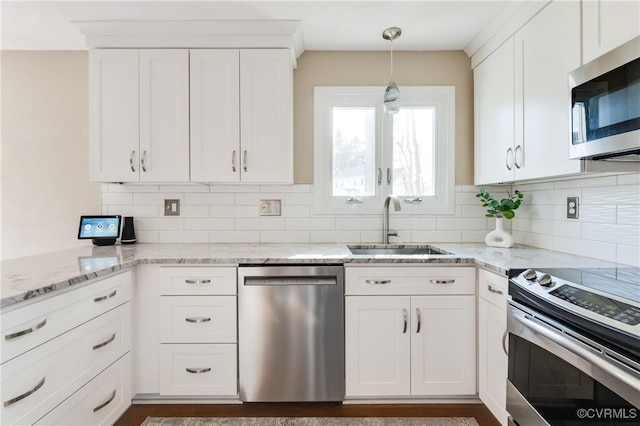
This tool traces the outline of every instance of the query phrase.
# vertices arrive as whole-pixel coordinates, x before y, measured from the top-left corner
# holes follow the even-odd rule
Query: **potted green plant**
[[[510,219],[515,218],[515,210],[519,208],[525,195],[517,189],[512,193],[507,191],[507,198],[497,199],[482,187],[476,195],[480,200],[487,209],[486,217],[496,217],[496,229],[487,234],[485,238],[485,243],[489,246],[509,248],[513,246],[513,236],[504,230],[503,222],[503,218]]]

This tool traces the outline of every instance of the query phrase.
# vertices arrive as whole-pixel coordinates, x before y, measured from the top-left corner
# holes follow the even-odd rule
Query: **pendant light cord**
[[[391,57],[390,66],[390,81],[394,81],[393,78],[393,40],[391,40],[390,53],[390,59]]]

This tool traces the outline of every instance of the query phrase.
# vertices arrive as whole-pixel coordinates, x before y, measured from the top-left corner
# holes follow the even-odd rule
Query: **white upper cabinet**
[[[581,65],[581,10],[579,2],[554,1],[547,6],[474,69],[475,99],[475,185],[527,180],[580,173],[583,169],[582,161],[569,159],[570,123],[570,94],[567,74]]]
[[[286,49],[249,49],[240,51],[240,101],[241,121],[242,181],[258,183],[293,183],[293,125],[292,120],[293,76],[289,53]]]
[[[516,107],[514,160],[515,172],[515,180],[523,180],[579,173],[581,169],[581,161],[569,159],[570,123],[570,93],[567,74],[581,65],[580,48],[580,2],[555,1],[545,8],[514,36],[515,46],[515,103]]]
[[[604,0],[582,0],[582,28],[583,64],[588,62],[635,37],[640,35],[640,2],[636,1]]]
[[[191,50],[191,181],[226,183],[239,182],[248,183],[293,183],[292,90],[292,70],[289,51],[285,49]]]
[[[514,91],[514,47],[513,38],[510,38],[493,53],[474,69],[474,105],[475,135],[474,155],[475,171],[475,183],[479,184],[512,181],[514,177],[513,153],[515,136],[514,131],[514,110],[515,106]]]
[[[220,50],[204,49],[190,51],[191,132],[191,182],[238,182],[240,177],[239,151],[240,143],[240,91],[239,87],[240,65],[240,54],[238,49]]]
[[[91,179],[98,181],[127,182],[185,182],[189,180],[189,110],[188,51],[177,49],[170,50],[158,49],[140,50],[115,49],[111,50],[92,50],[90,56],[91,137],[90,141]]]
[[[290,49],[97,49],[90,52],[91,143],[91,180],[111,182],[183,182],[238,183],[276,183],[285,184],[293,182],[293,75]]]
[[[138,181],[139,177],[138,75],[138,50],[113,50],[105,49],[103,50],[91,50],[89,56],[90,128],[90,180],[95,181],[104,181],[127,182]]]
[[[183,49],[164,50],[160,49],[140,50],[140,107],[139,111],[140,129],[140,181],[151,182],[185,182],[189,180],[189,98],[188,51]]]

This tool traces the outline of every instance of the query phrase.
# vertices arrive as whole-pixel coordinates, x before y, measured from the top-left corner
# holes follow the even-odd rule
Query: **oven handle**
[[[511,309],[512,318],[531,330],[535,333],[544,337],[567,349],[591,364],[598,367],[633,389],[637,387],[637,379],[630,377],[622,371],[603,360],[570,340],[566,337],[540,322],[535,318],[523,312],[514,312],[515,309]]]

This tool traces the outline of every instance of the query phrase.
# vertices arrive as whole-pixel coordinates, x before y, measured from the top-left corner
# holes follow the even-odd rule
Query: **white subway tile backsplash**
[[[310,242],[310,231],[300,230],[291,230],[287,231],[260,231],[260,241],[267,243],[306,243]]]
[[[136,205],[147,205],[164,206],[164,199],[178,199],[184,204],[184,197],[183,193],[177,192],[172,192],[170,193],[133,193],[133,203]]]
[[[209,243],[209,232],[205,231],[159,231],[159,236],[158,243]]]
[[[313,205],[313,193],[287,193],[285,197],[285,201],[287,205]]]
[[[255,219],[241,218],[235,218],[235,229],[238,230],[285,230],[285,219],[278,217],[260,217]]]
[[[617,205],[617,219],[616,223],[621,224],[640,226],[640,205]],[[611,219],[612,215],[607,218]]]
[[[640,204],[640,185],[618,185],[620,186],[604,187],[585,188],[581,191],[583,192],[582,204],[607,204],[611,205],[624,204]]]
[[[381,242],[382,214],[354,215],[313,215],[313,185],[214,185],[190,184],[162,185],[132,184],[103,184],[102,189],[102,213],[136,217],[136,235],[139,242],[237,242],[327,242],[332,243]],[[512,221],[505,221],[505,228],[511,231],[517,243],[637,265],[640,242],[640,177],[638,173],[522,184],[483,186],[500,198],[516,187],[525,193],[525,200]],[[480,187],[459,184],[456,188],[454,215],[428,215],[412,213],[410,207],[404,205],[401,213],[390,212],[390,228],[398,231],[400,236],[391,238],[392,242],[434,243],[441,242],[482,242],[486,233],[495,228],[495,219],[485,217],[486,210],[475,196]],[[259,203],[261,199],[281,199],[281,217],[259,217]],[[181,199],[181,217],[163,217],[163,200],[171,198]],[[566,219],[566,196],[580,196],[580,214],[577,220]]]
[[[260,241],[260,231],[209,231],[209,241],[212,243],[250,243]]]
[[[629,265],[640,265],[640,246],[629,246],[617,244],[617,253],[616,260],[617,262]]]
[[[327,230],[332,231],[336,229],[335,219],[331,218],[286,218],[286,229],[294,231],[303,230]]]
[[[284,201],[285,194],[281,192],[258,192],[256,193],[240,193],[235,195],[235,205],[246,205],[259,206],[261,200],[274,199]]]
[[[640,228],[635,226],[599,223],[587,223],[583,224],[582,237],[584,240],[588,240],[606,242],[611,242],[616,244],[629,245],[640,245]]]
[[[347,242],[360,241],[360,231],[310,231],[309,234],[310,239],[309,242],[316,243],[342,243]]]
[[[105,193],[103,192],[101,197],[102,205],[129,205],[133,204],[133,193],[109,193],[111,192]]]
[[[184,201],[183,201],[185,205],[202,205],[206,206],[221,205],[234,205],[234,193],[185,193],[184,196]]]
[[[241,206],[233,206],[222,205],[220,206],[209,206],[209,213],[211,217],[227,217],[232,218],[241,217],[246,218],[259,216],[259,205]]]
[[[188,218],[184,220],[184,230],[201,230],[205,231],[210,230],[234,230],[234,218],[214,218],[216,219],[208,218]]]

